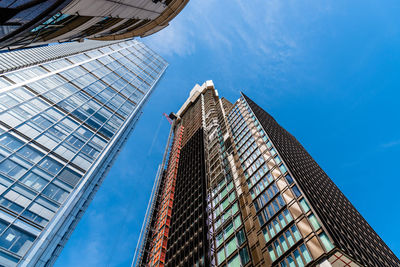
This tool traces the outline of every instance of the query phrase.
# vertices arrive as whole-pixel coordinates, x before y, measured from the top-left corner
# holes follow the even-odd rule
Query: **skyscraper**
[[[167,66],[167,62],[141,43],[135,40],[125,41],[86,41],[82,43],[69,43],[14,51],[0,54],[0,266],[38,266],[51,265],[55,260],[91,201],[102,182],[113,161],[128,137],[140,115],[142,109]]]
[[[190,96],[178,112],[169,116],[174,119],[169,141],[172,145],[168,160],[165,156],[156,181],[133,263],[136,266],[262,266],[298,267],[305,266],[337,267],[346,266],[400,266],[400,261],[380,238],[297,140],[283,128],[267,113],[244,94],[233,104],[224,98],[220,98],[211,80],[201,86],[196,85],[191,92]]]
[[[0,1],[0,49],[6,47],[21,47],[56,42],[81,40],[87,38],[101,40],[120,40],[137,36],[148,36],[168,26],[170,21],[185,7],[189,0],[120,0],[116,1],[110,0],[25,0],[23,1]]]

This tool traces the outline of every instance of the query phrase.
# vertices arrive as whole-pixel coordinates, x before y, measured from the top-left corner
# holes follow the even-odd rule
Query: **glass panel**
[[[312,258],[305,245],[304,244],[300,246],[300,250],[307,264],[308,263],[312,261]]]
[[[304,198],[300,200],[300,204],[306,214],[310,209],[305,199]]]
[[[226,247],[226,256],[228,257],[237,249],[237,245],[236,238],[231,239],[227,244]]]
[[[285,227],[286,225],[286,223],[282,214],[279,214],[278,217],[280,224],[281,222],[282,227]]]
[[[296,185],[295,184],[292,188],[293,191],[296,197],[300,197],[301,196],[301,192],[300,191]]]
[[[328,251],[332,250],[334,247],[325,233],[321,233],[319,236],[321,240],[324,245],[325,249]]]
[[[217,254],[218,263],[221,264],[225,259],[225,255],[224,248],[223,248],[219,250]]]
[[[295,242],[289,230],[288,229],[285,233],[287,239],[289,243],[289,245],[290,247],[294,245]]]
[[[223,232],[222,232],[216,236],[216,245],[218,248],[220,244],[221,245],[223,242],[224,241],[223,236]]]
[[[270,240],[268,232],[266,229],[263,229],[263,234],[266,242],[268,242]]]
[[[23,256],[33,242],[34,238],[36,237],[24,231],[19,229],[14,226],[12,226],[6,230],[0,238],[0,246],[15,253],[20,256]]]
[[[284,251],[288,250],[288,246],[284,236],[283,235],[279,237],[279,240],[282,246],[283,250]]]
[[[289,255],[287,258],[287,259],[289,263],[289,267],[296,267],[296,265],[292,257],[292,256]]]
[[[37,175],[33,173],[28,173],[21,181],[21,182],[28,186],[37,191],[39,191],[44,188],[44,187],[48,182],[48,181]]]
[[[314,214],[310,214],[308,217],[308,218],[312,225],[315,231],[319,229],[320,228],[320,224],[318,223],[317,219]]]
[[[61,203],[67,198],[68,194],[68,192],[53,184],[49,184],[43,192],[44,195],[60,203]]]
[[[236,236],[239,246],[243,244],[246,240],[245,234],[243,229],[241,229],[236,235]]]
[[[250,260],[249,254],[247,248],[248,247],[245,247],[241,249],[240,252],[239,252],[242,264],[243,265],[247,264]]]
[[[276,252],[278,256],[278,257],[282,255],[282,253],[283,253],[278,241],[276,241],[278,240],[274,241],[274,244]]]
[[[235,228],[236,229],[240,227],[241,225],[241,219],[239,214],[238,216],[236,216],[234,220]]]
[[[292,231],[296,241],[300,240],[301,238],[301,236],[296,226],[294,224],[291,228]]]
[[[282,164],[279,168],[281,170],[282,174],[286,173],[287,171],[286,167]]]
[[[284,210],[283,212],[288,222],[292,221],[292,217],[289,211],[288,210]]]
[[[240,259],[238,254],[236,254],[232,259],[228,261],[228,265],[226,266],[231,267],[239,267],[241,266]]]
[[[303,261],[298,250],[296,249],[293,253],[297,262],[297,263],[299,267],[303,267],[304,265]]]
[[[288,173],[285,177],[287,181],[289,184],[293,184],[293,180],[291,176],[290,176]]]
[[[275,220],[277,219],[273,220],[273,223],[277,233],[278,232],[281,230],[281,229],[277,220]]]
[[[231,221],[231,223],[227,225],[227,226],[224,230],[224,236],[225,240],[229,238],[229,237],[234,231],[233,224]]]
[[[276,256],[274,251],[271,245],[270,247],[269,245],[268,250],[268,251],[272,261],[275,261],[276,260]]]

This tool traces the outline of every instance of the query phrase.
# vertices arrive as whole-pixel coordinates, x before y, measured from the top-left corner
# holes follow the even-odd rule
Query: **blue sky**
[[[400,132],[399,106],[400,92],[400,27],[399,22],[400,2],[396,0],[379,1],[375,0],[302,0],[191,0],[185,9],[163,31],[141,40],[167,59],[170,65],[151,98],[134,132],[56,263],[56,266],[130,266],[157,167],[161,160],[170,125],[161,113],[178,110],[195,84],[211,79],[221,95],[234,102],[242,90],[261,106],[298,139],[394,252],[400,257],[400,233],[398,229],[399,213],[393,211],[397,209],[400,184],[399,174]]]

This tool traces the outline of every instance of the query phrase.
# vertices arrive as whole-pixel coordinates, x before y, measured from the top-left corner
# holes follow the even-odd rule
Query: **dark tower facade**
[[[164,210],[160,207],[160,193],[154,194],[151,199],[159,199],[150,203],[138,248],[133,262],[133,266],[269,266],[292,267],[313,266],[330,267],[385,266],[389,267],[400,266],[400,261],[380,238],[297,140],[277,123],[272,117],[244,94],[233,104],[224,98],[220,98],[211,80],[201,86],[196,85],[180,110],[172,116],[174,120],[170,136],[171,148],[167,145],[166,156],[170,148],[168,166],[161,165],[161,173],[171,173],[171,161],[177,163],[176,175],[173,181],[168,180],[169,175],[158,175],[154,192],[163,192],[169,183],[174,184],[173,193],[168,199],[170,208],[161,227],[154,227],[154,222]],[[166,241],[163,246],[154,236],[162,232]],[[177,140],[181,143],[179,156],[174,153]],[[158,262],[151,259],[166,254]]]

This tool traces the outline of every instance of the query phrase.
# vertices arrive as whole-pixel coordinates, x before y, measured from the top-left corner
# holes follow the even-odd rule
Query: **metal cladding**
[[[165,263],[149,261],[147,249],[153,243],[152,238],[147,237],[141,246],[142,255],[141,260],[134,260],[135,266],[299,266],[343,267],[372,266],[399,267],[399,261],[295,138],[286,131],[268,114],[243,94],[234,104],[224,98],[220,98],[211,80],[201,85],[196,85],[192,90],[189,97],[173,118],[172,130],[178,133],[183,125],[182,145],[175,183],[175,191],[166,246]],[[163,199],[163,190],[158,190],[154,199]],[[163,175],[163,183],[168,183],[167,176]],[[161,206],[156,203],[155,209],[160,211]]]
[[[189,0],[165,0],[159,1],[139,0],[49,0],[28,0],[24,1],[0,1],[0,48],[18,48],[55,42],[76,41],[86,39],[107,40],[121,40],[138,36],[144,37],[159,31],[168,26],[170,21],[185,7]]]
[[[180,155],[183,131],[184,130],[183,126],[180,126],[176,133],[172,146],[168,165],[161,197],[161,202],[156,216],[157,216],[156,222],[154,228],[155,228],[151,242],[152,246],[150,250],[150,260],[149,262],[150,266],[165,266],[165,259],[167,247],[167,243],[170,229],[172,211],[175,195],[175,189],[176,179]]]

